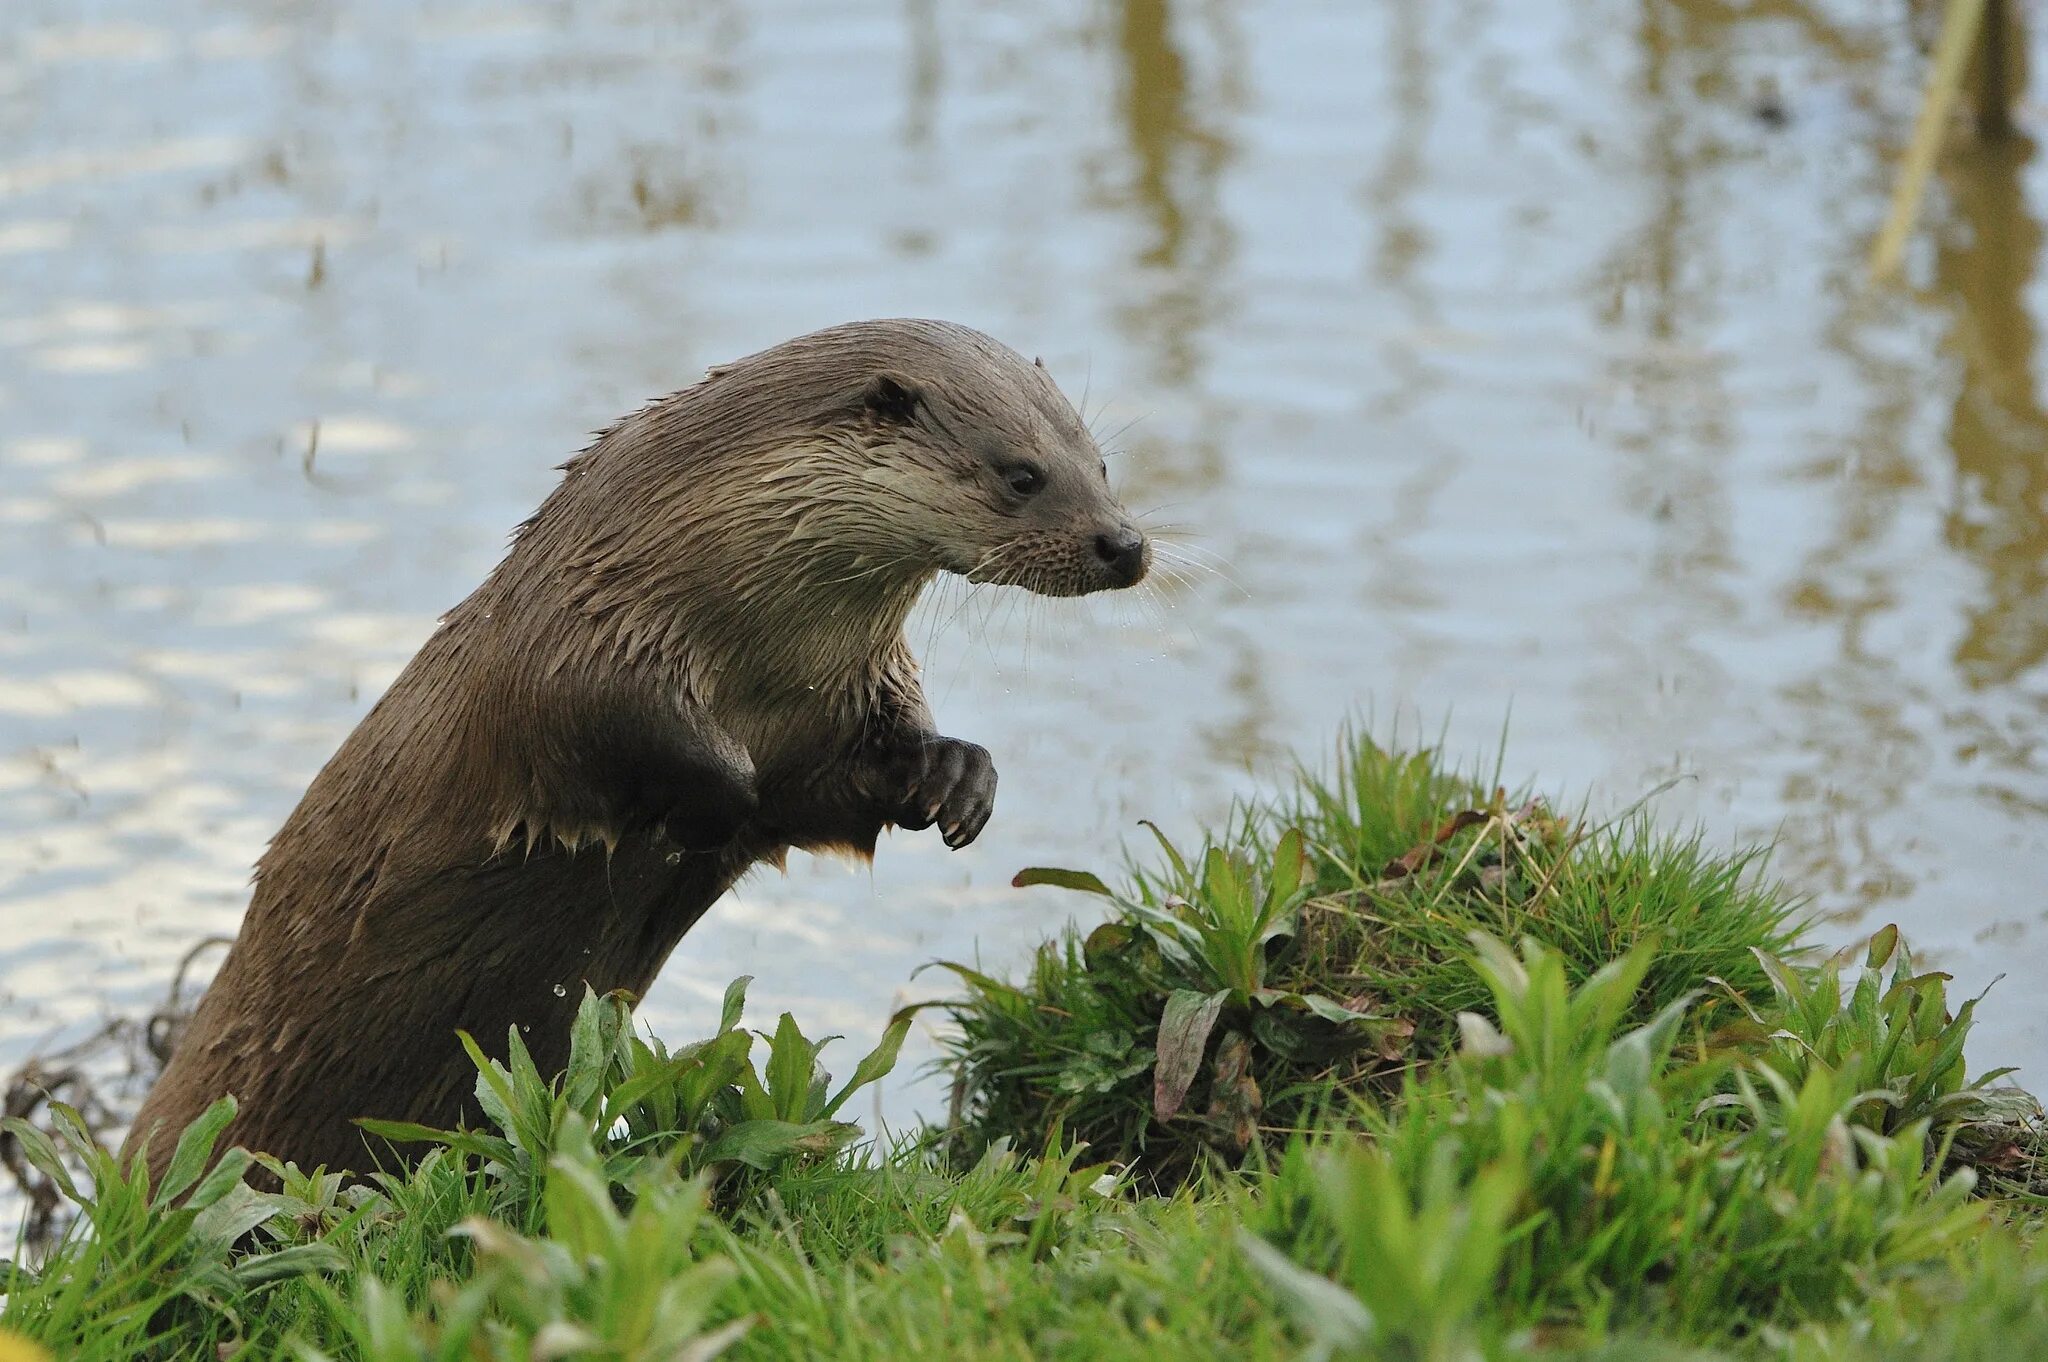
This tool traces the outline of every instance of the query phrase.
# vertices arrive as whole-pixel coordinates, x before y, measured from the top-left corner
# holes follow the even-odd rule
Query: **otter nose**
[[[1094,541],[1094,551],[1118,587],[1132,585],[1144,575],[1147,543],[1143,535],[1131,526],[1123,525],[1110,532],[1098,534]]]

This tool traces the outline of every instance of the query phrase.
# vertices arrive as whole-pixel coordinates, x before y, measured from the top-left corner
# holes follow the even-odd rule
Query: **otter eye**
[[[1015,464],[1003,470],[1002,477],[1012,491],[1021,496],[1029,496],[1041,491],[1045,484],[1044,474],[1029,464]]]

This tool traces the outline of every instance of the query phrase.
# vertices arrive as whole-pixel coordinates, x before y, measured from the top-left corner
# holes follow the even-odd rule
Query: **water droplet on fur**
[[[553,992],[556,997],[565,997],[567,992],[565,985],[559,982],[553,986]]]

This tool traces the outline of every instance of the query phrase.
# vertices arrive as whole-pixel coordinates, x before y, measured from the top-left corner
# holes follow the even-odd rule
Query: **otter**
[[[938,733],[903,632],[907,612],[938,572],[1060,597],[1131,586],[1147,575],[1152,547],[1113,493],[1096,442],[1042,365],[963,325],[900,318],[836,325],[724,365],[607,428],[577,456],[483,584],[452,610],[316,777],[256,865],[251,901],[234,945],[131,1129],[160,1177],[179,1131],[223,1094],[240,1104],[225,1140],[307,1167],[360,1170],[372,1152],[355,1120],[370,1117],[448,1126],[473,1117],[474,1070],[455,1040],[460,1028],[500,1055],[515,1027],[544,1073],[566,1063],[570,1023],[586,988],[643,995],[683,935],[750,868],[797,848],[872,856],[881,830],[937,828],[949,848],[971,844],[990,818],[998,777],[985,748]]]

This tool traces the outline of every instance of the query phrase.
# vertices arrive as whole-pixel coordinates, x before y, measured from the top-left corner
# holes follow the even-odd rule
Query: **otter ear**
[[[872,413],[884,420],[900,424],[907,424],[913,419],[923,396],[914,385],[891,374],[884,373],[877,375],[869,381],[862,393],[862,403]]]

